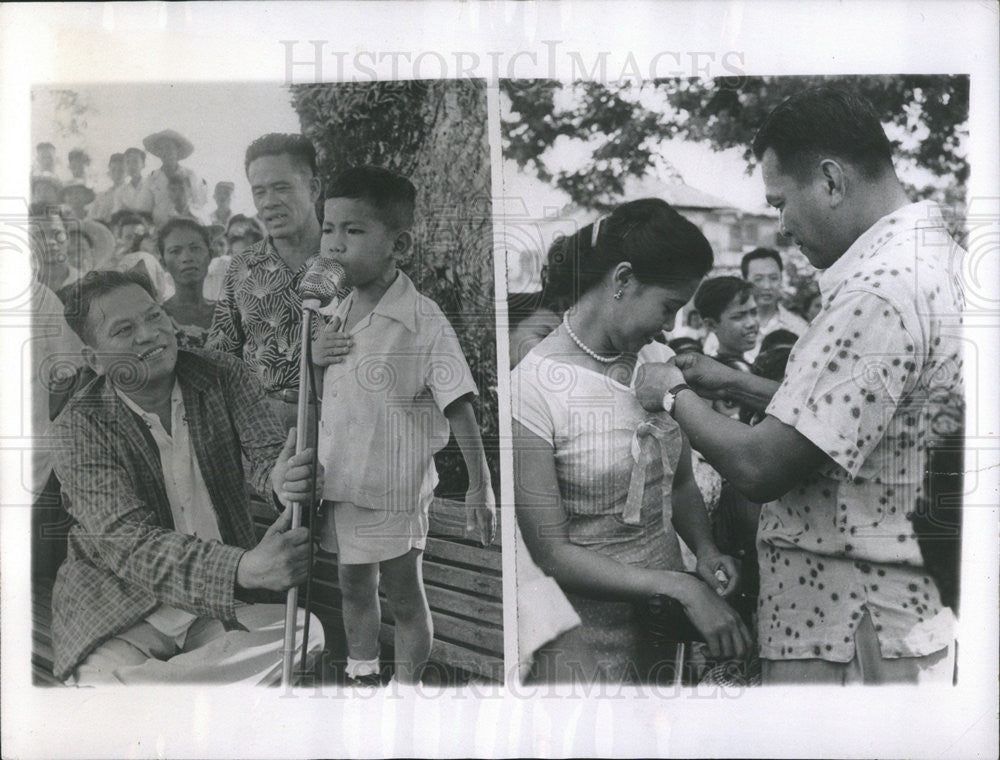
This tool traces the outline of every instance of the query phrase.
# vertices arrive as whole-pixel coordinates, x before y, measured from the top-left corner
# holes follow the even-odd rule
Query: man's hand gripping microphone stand
[[[312,327],[315,314],[336,297],[344,277],[343,267],[331,259],[319,256],[303,277],[299,289],[302,300],[302,323],[297,416],[296,455],[307,448],[313,438],[312,491],[308,504],[309,560],[306,580],[305,619],[303,634],[301,668],[305,670],[310,620],[310,606],[313,554],[313,516],[315,511],[318,446],[317,435],[310,436],[307,427],[311,424],[315,427],[318,421],[318,410],[311,421],[309,415],[309,401],[314,393],[311,354]],[[287,591],[282,666],[282,686],[288,688],[292,683],[295,649],[295,632],[298,602],[298,587],[292,587]],[[291,530],[300,527],[302,519],[301,506],[298,502],[291,502]]]

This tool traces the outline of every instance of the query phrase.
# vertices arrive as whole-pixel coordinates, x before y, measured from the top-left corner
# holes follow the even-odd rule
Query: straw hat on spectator
[[[178,160],[183,160],[192,154],[194,150],[193,144],[186,138],[175,130],[167,129],[151,134],[143,139],[143,145],[146,151],[162,159],[160,144],[165,140],[172,140],[178,147]]]
[[[112,260],[116,246],[116,241],[113,234],[107,226],[95,220],[86,220],[81,223],[82,231],[87,235],[91,242],[93,261],[95,268],[107,268]]]

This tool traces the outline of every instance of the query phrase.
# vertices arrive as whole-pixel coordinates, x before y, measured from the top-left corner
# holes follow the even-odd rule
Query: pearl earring
[[[619,289],[614,295],[613,298],[616,300],[620,300],[623,296],[623,289]]]

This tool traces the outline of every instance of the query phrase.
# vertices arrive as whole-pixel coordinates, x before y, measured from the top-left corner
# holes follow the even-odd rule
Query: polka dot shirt
[[[773,659],[817,658],[846,663],[854,657],[853,634],[865,611],[870,612],[884,657],[922,656],[940,650],[951,642],[953,621],[949,608],[943,607],[934,581],[925,573],[917,540],[909,519],[920,496],[927,459],[926,444],[942,402],[960,408],[963,396],[960,339],[963,298],[954,274],[961,251],[948,235],[936,205],[925,201],[902,208],[871,226],[820,278],[823,309],[792,350],[785,378],[766,411],[806,436],[833,460],[779,499],[763,506],[758,534],[760,570],[759,637],[762,657]]]

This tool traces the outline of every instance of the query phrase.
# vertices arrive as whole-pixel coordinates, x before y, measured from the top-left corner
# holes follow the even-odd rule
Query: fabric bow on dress
[[[668,434],[677,432],[669,429],[664,422],[654,417],[639,424],[632,437],[631,450],[633,461],[627,498],[622,518],[626,524],[637,525],[641,523],[641,511],[645,488],[647,467],[656,457],[658,452],[663,464],[664,477],[673,470],[669,457],[669,450],[665,443]]]

